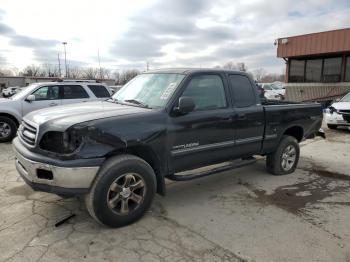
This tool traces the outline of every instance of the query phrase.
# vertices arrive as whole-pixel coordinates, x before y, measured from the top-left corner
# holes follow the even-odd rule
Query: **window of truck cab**
[[[247,76],[238,74],[232,74],[230,75],[229,76],[230,88],[232,95],[233,103],[234,107],[240,108],[245,107],[256,105],[257,100],[255,91],[253,86],[250,80]]]
[[[191,97],[195,103],[195,107],[194,111],[199,111],[220,109],[225,108],[228,106],[226,93],[224,83],[221,75],[217,74],[201,74],[199,75],[194,75],[190,80],[186,86],[181,96]]]

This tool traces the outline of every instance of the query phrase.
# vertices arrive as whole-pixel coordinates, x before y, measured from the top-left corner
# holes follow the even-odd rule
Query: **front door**
[[[234,141],[234,133],[232,123],[233,110],[231,107],[226,95],[228,90],[222,75],[218,74],[202,74],[193,76],[190,80],[181,96],[191,97],[194,101],[195,105],[195,110],[185,115],[170,116],[168,126],[168,137],[170,153],[169,162],[169,172],[177,172],[191,168],[197,167],[223,161],[230,158]]]
[[[32,95],[36,96],[34,101],[28,101],[26,100],[22,101],[22,116],[24,116],[30,112],[44,108],[56,106],[61,105],[61,101],[59,95],[59,87],[57,86],[51,85],[53,86],[42,86],[34,91]]]

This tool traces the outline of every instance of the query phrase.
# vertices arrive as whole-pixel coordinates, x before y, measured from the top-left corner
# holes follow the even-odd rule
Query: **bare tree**
[[[237,64],[237,69],[240,71],[247,72],[248,70],[248,69],[245,64],[244,62],[240,62],[238,63]]]
[[[228,62],[225,64],[223,66],[224,69],[234,70],[238,68],[237,67],[231,60],[230,62]]]
[[[72,67],[74,68],[70,68],[69,73],[70,77],[73,79],[78,79],[83,77],[83,70],[81,68],[77,67]]]
[[[272,82],[279,81],[283,82],[285,78],[285,75],[284,74],[270,73],[265,75],[261,78],[261,82],[266,82],[270,83]]]
[[[91,67],[89,68],[87,68],[82,71],[82,76],[83,78],[92,79],[97,79],[99,75],[99,69]]]
[[[60,77],[58,67],[55,65],[47,63],[48,64],[44,64],[40,67],[42,68],[43,76],[48,77]]]
[[[140,71],[135,69],[130,69],[132,70],[127,70],[122,72],[120,75],[120,79],[118,84],[122,84],[123,85],[125,84],[133,78],[139,74],[140,74]]]
[[[118,84],[119,84],[120,80],[120,75],[119,71],[115,70],[112,74],[112,76],[115,80],[115,83]]]
[[[257,69],[252,72],[254,76],[256,81],[261,82],[263,78],[266,74],[266,70],[263,68],[259,68]]]
[[[99,69],[99,78],[104,79],[110,79],[112,74],[111,70],[106,68],[103,68],[103,67]]]
[[[24,68],[22,72],[21,71],[21,75],[31,77],[37,77],[41,75],[42,73],[41,67],[39,65],[35,65],[33,64],[31,65],[30,65]]]
[[[0,76],[14,76],[14,73],[9,69],[4,68],[0,68]]]

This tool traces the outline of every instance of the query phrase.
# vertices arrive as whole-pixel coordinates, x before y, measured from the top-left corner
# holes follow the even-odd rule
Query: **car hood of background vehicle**
[[[10,102],[13,101],[7,98],[0,98],[0,105],[7,102]]]
[[[333,103],[332,106],[333,107],[338,110],[350,110],[350,102],[335,102],[337,103]]]
[[[51,108],[47,108],[32,112],[25,116],[24,120],[35,124],[39,126],[45,124],[50,124],[62,128],[66,128],[72,125],[88,121],[111,117],[122,116],[133,114],[142,113],[151,110],[139,107],[117,104],[112,102],[100,101],[95,102],[87,102],[67,105],[59,106]]]

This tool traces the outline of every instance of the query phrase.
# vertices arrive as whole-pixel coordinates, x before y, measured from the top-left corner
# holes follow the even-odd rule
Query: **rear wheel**
[[[337,127],[337,125],[329,124],[327,124],[328,128],[331,129],[336,129]]]
[[[0,142],[8,142],[10,141],[15,137],[17,129],[16,123],[10,118],[5,116],[0,116]]]
[[[150,165],[143,160],[135,156],[129,155],[121,155],[110,159],[102,166],[89,194],[86,197],[86,206],[91,216],[101,223],[113,227],[121,227],[132,223],[141,218],[151,205],[156,191],[156,180],[154,172]]]
[[[274,153],[267,155],[266,162],[266,166],[268,171],[274,175],[282,175],[289,174],[294,172],[297,166],[299,160],[300,150],[298,142],[294,137],[288,136],[283,136],[277,149]]]

